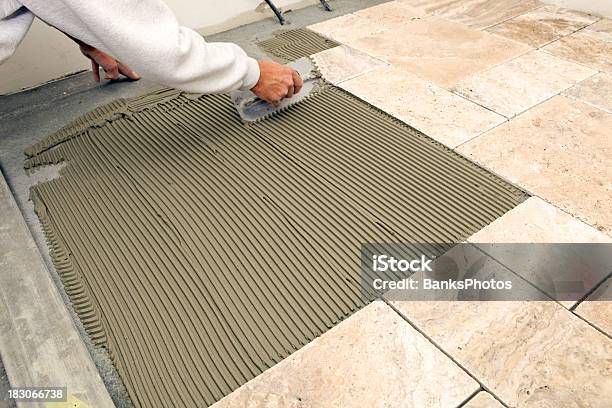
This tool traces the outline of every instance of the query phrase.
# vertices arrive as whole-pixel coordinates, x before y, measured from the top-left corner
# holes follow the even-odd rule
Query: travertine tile
[[[445,87],[451,87],[461,79],[529,51],[529,47],[506,39],[437,17],[415,20],[378,34],[348,42],[348,44],[369,54],[382,59]]]
[[[606,73],[600,73],[592,77],[581,82],[575,86],[565,91],[564,94],[580,100],[589,104],[595,106],[612,114],[612,74]]]
[[[583,30],[583,34],[587,35],[599,40],[607,42],[612,42],[612,19],[603,19],[587,27]]]
[[[469,238],[468,242],[474,243],[485,252],[568,308],[572,307],[605,278],[612,269],[612,238],[587,225],[537,197],[531,197],[504,215]],[[541,243],[595,243],[603,245],[576,246],[572,247],[537,245]],[[511,243],[519,245],[503,245],[503,243]],[[572,281],[571,287],[566,285]]]
[[[608,234],[612,233],[612,201],[610,197],[612,189],[612,139],[609,134],[612,127],[612,115],[579,101],[561,96],[556,96],[551,99],[485,134],[461,146],[458,150],[469,157],[557,206],[567,211]]]
[[[533,51],[510,61],[474,75],[458,83],[454,91],[498,113],[510,118],[544,101],[577,83],[597,73],[597,71],[572,62],[561,59],[540,51]]]
[[[569,407],[605,408],[609,406],[612,383],[610,360],[612,353],[612,341],[566,309],[555,302],[467,302],[396,302],[395,306],[413,323],[440,347],[447,352],[497,396],[509,406],[546,408]]]
[[[347,14],[342,16],[330,19],[307,27],[320,34],[333,39],[339,42],[347,43],[347,42],[379,33],[387,28],[376,24],[369,19],[352,14]]]
[[[389,28],[394,27],[415,19],[418,19],[425,16],[425,11],[419,8],[412,7],[402,2],[396,1],[390,1],[382,4],[357,11],[353,13],[358,16],[367,18],[376,23],[384,27]]]
[[[531,197],[466,240],[472,243],[612,243],[612,238],[576,219],[574,217],[537,197]]]
[[[488,392],[482,391],[472,398],[468,403],[464,405],[464,408],[503,408],[504,406],[492,396]]]
[[[440,15],[452,20],[477,28],[484,28],[493,25],[529,11],[542,5],[538,0],[506,0],[502,1],[496,0],[399,0],[405,3],[415,7],[421,8],[428,12]]]
[[[318,53],[312,56],[319,70],[324,78],[335,84],[355,77],[359,75],[387,65],[386,63],[359,51],[345,46],[339,46]]]
[[[347,320],[218,402],[214,407],[262,407],[347,407],[455,407],[478,388],[478,384],[384,303],[377,301],[358,312]]]
[[[366,37],[383,32],[389,29],[421,17],[425,14],[421,9],[413,8],[406,4],[395,1],[391,1],[380,5],[358,11],[354,13],[338,17],[309,26],[308,28],[325,36],[333,39],[337,41],[346,43],[359,38]]]
[[[527,44],[533,47],[540,47],[566,35],[570,34],[598,20],[598,17],[581,12],[552,6],[545,6],[496,25],[487,29],[487,31],[507,38]]]
[[[450,147],[454,147],[503,122],[505,118],[466,100],[397,67],[387,67],[369,72],[354,79],[342,83],[341,87],[400,119],[433,138]]]
[[[594,325],[609,335],[612,335],[612,278],[610,278],[605,282],[590,296],[576,308],[575,312]]]
[[[584,30],[559,39],[541,49],[555,56],[580,63],[592,68],[608,72],[612,72],[612,42],[606,42],[599,39],[595,38],[590,34],[585,34]]]

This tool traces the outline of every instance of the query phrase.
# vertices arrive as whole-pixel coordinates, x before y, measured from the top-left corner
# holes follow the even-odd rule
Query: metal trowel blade
[[[252,122],[274,113],[294,104],[304,99],[309,96],[318,80],[318,78],[314,73],[313,65],[310,58],[304,57],[287,64],[298,72],[304,81],[304,85],[299,93],[290,98],[283,99],[278,105],[272,105],[262,100],[250,91],[234,91],[230,92],[230,96],[242,120],[248,122]]]

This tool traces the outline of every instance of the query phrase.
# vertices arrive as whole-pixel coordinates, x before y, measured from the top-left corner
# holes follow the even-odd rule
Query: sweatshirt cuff
[[[249,57],[248,60],[248,69],[243,81],[243,85],[239,90],[249,90],[255,86],[259,79],[260,75],[259,65],[257,61],[253,58]]]

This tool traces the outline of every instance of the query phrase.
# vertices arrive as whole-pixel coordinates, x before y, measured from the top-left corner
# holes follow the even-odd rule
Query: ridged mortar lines
[[[181,92],[176,90],[163,88],[141,96],[130,99],[129,102],[125,99],[119,99],[101,106],[79,118],[50,135],[38,143],[25,149],[25,154],[31,158],[38,155],[71,138],[79,136],[91,127],[99,127],[120,117],[131,115],[134,112],[138,112],[144,109],[149,109],[159,104],[167,104],[180,96]],[[37,162],[31,162],[31,168],[43,163]],[[50,160],[46,164],[53,164],[58,162]],[[188,95],[188,97],[200,96],[200,95]]]
[[[53,259],[81,319],[96,344],[107,348],[136,406],[208,406],[304,345],[374,299],[377,294],[361,292],[359,248],[363,242],[413,241],[418,242],[459,242],[524,200],[525,193],[386,114],[326,83],[311,97],[268,119],[247,125],[242,123],[226,95],[187,95],[171,90],[161,90],[104,108],[64,128],[62,136],[53,135],[30,150],[29,168],[66,160],[58,178],[35,186],[31,195],[49,243]],[[431,244],[406,244],[408,249],[438,255],[443,249]]]
[[[265,52],[270,55],[277,57],[280,61],[285,62],[296,60],[303,57],[310,56],[327,49],[334,48],[340,44],[330,39],[326,38],[315,32],[305,28],[286,30],[277,32],[272,38],[258,42],[257,45]]]

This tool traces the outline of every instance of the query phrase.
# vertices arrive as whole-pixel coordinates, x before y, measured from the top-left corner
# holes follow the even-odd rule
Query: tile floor
[[[328,79],[529,191],[534,196],[467,240],[473,243],[500,242],[612,242],[612,20],[581,12],[542,4],[534,0],[398,0],[313,25],[312,29],[345,45],[314,56],[322,72]],[[585,291],[586,302],[390,302],[375,302],[218,403],[219,407],[239,406],[260,407],[384,407],[612,407],[612,301],[612,277],[603,275]],[[500,263],[500,273],[513,273]],[[534,283],[536,277],[524,274],[526,281]]]

